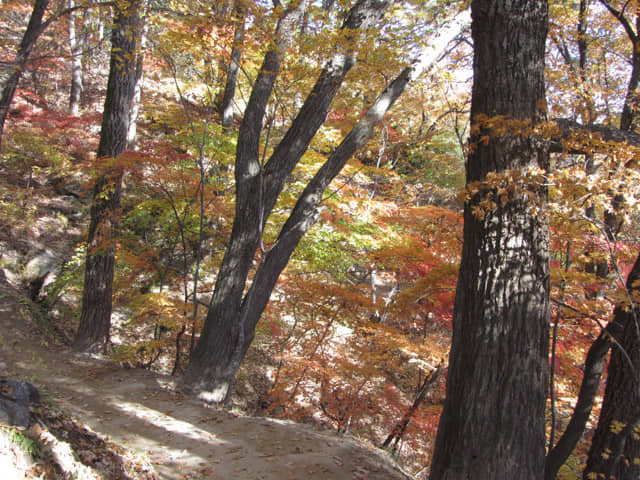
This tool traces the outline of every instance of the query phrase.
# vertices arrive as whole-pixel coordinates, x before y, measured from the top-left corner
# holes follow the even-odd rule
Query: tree
[[[525,179],[527,169],[548,169],[548,152],[544,141],[528,132],[545,117],[544,62],[548,9],[547,1],[473,0],[472,5],[472,33],[474,44],[474,77],[471,112],[472,126],[471,149],[467,165],[467,182],[470,198],[465,202],[463,249],[454,309],[452,345],[449,360],[446,399],[440,422],[431,470],[431,479],[537,479],[541,477],[545,453],[545,407],[548,373],[549,274],[548,227],[543,213],[547,193],[544,187]]]
[[[639,106],[637,89],[640,81],[640,12],[634,11],[636,28],[632,25],[633,22],[626,17],[625,12],[630,3],[625,3],[621,9],[617,9],[610,0],[600,0],[600,3],[605,6],[614,17],[617,18],[627,34],[632,45],[632,51],[631,62],[632,70],[629,80],[623,108],[620,121],[620,130],[626,130],[633,129],[635,120],[638,114]]]
[[[614,317],[607,330],[607,336],[614,345],[607,373],[607,385],[597,428],[593,438],[583,478],[599,478],[625,480],[637,479],[640,474],[640,440],[637,434],[637,429],[640,423],[640,376],[637,371],[640,366],[640,326],[636,304],[640,277],[640,258],[639,256],[626,282],[627,301],[617,307],[614,313]],[[633,130],[638,113],[638,96],[637,91],[640,75],[640,13],[634,10],[636,29],[632,28],[632,23],[625,15],[626,4],[621,10],[616,9],[609,0],[599,0],[620,23],[632,42],[631,72],[619,127],[623,131]],[[606,215],[606,233],[613,242],[621,225],[620,212],[625,199],[619,191],[614,197],[612,212]],[[632,168],[629,164],[624,168]]]
[[[139,12],[141,0],[128,0],[114,4],[114,23],[111,40],[112,46],[109,76],[97,156],[106,163],[106,172],[99,177],[94,185],[87,248],[81,318],[74,342],[74,348],[78,350],[107,350],[110,332],[115,255],[115,237],[118,226],[123,170],[115,158],[126,150],[130,109],[136,86],[136,51],[140,25]]]
[[[626,480],[637,479],[640,473],[640,441],[634,431],[640,424],[640,394],[639,389],[640,379],[636,370],[640,364],[640,336],[638,332],[638,314],[636,303],[640,286],[640,257],[638,257],[627,279],[626,288],[628,297],[627,301],[617,306],[612,320],[603,334],[609,346],[613,348],[609,365],[604,399],[596,431],[593,438],[584,475],[585,479],[611,479]]]
[[[230,241],[218,275],[212,301],[203,330],[184,378],[184,387],[204,400],[214,403],[229,402],[236,372],[253,339],[256,326],[280,274],[303,235],[316,221],[323,192],[354,152],[370,138],[374,128],[411,80],[436,60],[441,53],[438,49],[428,49],[425,54],[403,70],[371,106],[353,129],[333,152],[305,188],[271,248],[267,250],[262,243],[262,230],[289,175],[307,148],[313,136],[325,119],[330,103],[355,60],[353,48],[358,30],[366,31],[377,24],[391,2],[360,0],[351,9],[343,25],[344,44],[338,45],[334,56],[325,66],[297,116],[268,161],[262,165],[259,159],[259,135],[268,97],[282,60],[284,41],[301,17],[304,1],[284,11],[278,25],[274,49],[267,52],[251,95],[240,130],[236,155],[236,213]],[[462,12],[442,37],[455,36],[464,25],[467,12]],[[260,250],[260,261],[246,295],[245,288],[256,250]],[[444,48],[448,42],[443,40],[440,47]]]
[[[143,1],[140,6],[142,10],[139,28],[138,44],[136,48],[135,73],[135,80],[134,93],[130,108],[128,129],[127,136],[127,149],[132,150],[136,149],[137,131],[137,123],[141,105],[141,100],[143,83],[145,47],[147,42],[149,1]]]
[[[62,16],[72,13],[76,10],[85,7],[76,5],[61,9],[51,14],[47,20],[43,21],[45,13],[49,4],[49,0],[35,0],[34,5],[30,19],[13,62],[13,70],[5,82],[0,97],[0,146],[1,144],[5,123],[10,106],[21,78],[27,66],[30,55],[37,41],[45,30],[54,22]]]
[[[622,348],[631,353],[635,347],[633,336],[621,338],[628,322],[635,321],[620,303],[616,308],[610,321],[590,347],[584,361],[584,374],[572,416],[557,444],[550,449],[545,462],[545,480],[553,480],[575,447],[583,433],[599,390],[601,376],[605,368],[607,356],[611,348]],[[601,151],[600,158],[611,155],[610,145],[620,142],[620,151],[635,144],[636,133],[631,130],[638,110],[635,104],[640,67],[637,44],[639,38],[624,12],[627,7],[617,10],[610,1],[600,1],[621,25],[632,44],[630,61],[631,69],[618,130],[611,127],[594,136],[595,140],[588,143],[586,157],[587,173],[596,174],[592,155]],[[609,393],[601,412],[597,433],[593,440],[584,478],[600,476],[613,469],[616,473],[616,478],[625,478],[623,474],[633,474],[633,466],[628,473],[624,469],[629,463],[613,460],[612,447],[619,442],[625,443],[624,434],[611,435],[612,421],[621,418],[632,418],[637,397],[629,392],[623,397],[615,394],[607,381]],[[600,284],[606,282],[612,265],[614,272],[618,272],[614,255],[624,216],[622,211],[625,197],[620,190],[607,192],[607,208],[596,209],[592,203],[584,214],[592,225],[598,225],[610,251],[607,258],[599,259],[596,265],[588,265],[586,270],[598,275]],[[586,19],[587,3],[581,0],[580,7],[578,49],[580,56],[581,97],[590,99],[585,122],[594,119],[596,115],[593,99],[594,92],[583,90],[588,81],[586,77],[587,37]],[[632,363],[626,362],[610,362],[609,373],[620,383],[624,382],[620,379],[626,376],[625,382],[629,385],[637,385]],[[627,458],[640,457],[640,451],[636,441],[631,440],[625,452]],[[627,290],[633,298],[634,279],[639,274],[635,265],[627,281]],[[597,220],[596,210],[604,210],[604,221]],[[569,49],[565,47],[563,57],[570,59]],[[612,143],[599,144],[598,137]],[[628,170],[631,166],[627,164],[622,170]],[[576,149],[574,153],[584,153]]]
[[[43,18],[49,2],[49,0],[35,0],[34,7],[27,28],[24,34],[14,62],[13,72],[9,76],[5,83],[0,100],[0,141],[1,143],[6,118],[12,100],[30,54],[37,40],[50,21],[43,22]]]
[[[271,289],[260,291],[257,299],[254,287],[244,296],[245,285],[256,251],[260,247],[262,230],[290,171],[294,168],[317,130],[323,123],[330,104],[345,76],[355,62],[352,51],[342,46],[322,71],[312,91],[289,129],[266,164],[262,165],[259,152],[260,133],[267,104],[291,38],[304,13],[307,2],[303,0],[284,9],[279,19],[272,47],[266,53],[258,76],[255,81],[239,132],[235,167],[236,189],[236,213],[229,244],[219,271],[212,300],[203,331],[193,353],[184,380],[185,387],[208,401],[217,403],[230,401],[233,379],[254,331],[245,332],[249,307],[263,302],[261,297],[270,295]],[[355,41],[355,31],[372,27],[391,4],[385,1],[359,0],[352,9],[343,26],[349,41]],[[254,286],[265,288],[254,281]]]
[[[83,86],[83,67],[82,56],[85,42],[84,41],[86,35],[84,31],[87,13],[85,10],[81,24],[82,29],[78,34],[77,27],[77,19],[74,13],[69,15],[69,42],[72,59],[72,71],[71,84],[69,98],[69,112],[73,115],[79,115],[81,97]],[[69,0],[69,4],[70,8],[74,8],[74,0]]]

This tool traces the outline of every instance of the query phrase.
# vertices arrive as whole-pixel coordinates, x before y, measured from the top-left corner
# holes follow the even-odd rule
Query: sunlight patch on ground
[[[117,401],[113,401],[114,406],[126,413],[137,418],[147,422],[157,427],[162,428],[170,433],[182,436],[198,442],[205,442],[214,445],[221,445],[227,442],[220,439],[211,433],[192,424],[175,418],[156,410],[134,403]]]

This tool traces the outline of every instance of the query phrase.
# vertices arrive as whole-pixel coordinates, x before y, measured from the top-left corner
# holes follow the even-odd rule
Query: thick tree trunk
[[[454,310],[452,347],[450,352],[446,399],[440,422],[430,476],[432,480],[472,480],[501,479],[538,480],[542,477],[545,454],[545,403],[548,383],[549,264],[548,253],[548,226],[543,215],[533,210],[545,208],[546,190],[540,185],[514,184],[509,172],[524,171],[529,167],[548,168],[548,151],[543,141],[531,136],[523,137],[516,123],[514,132],[497,136],[483,119],[505,116],[500,122],[508,127],[511,119],[537,122],[544,119],[544,59],[548,9],[546,1],[473,0],[472,5],[472,31],[474,43],[474,84],[472,94],[472,145],[467,166],[467,183],[486,181],[488,174],[504,175],[498,186],[481,184],[480,190],[465,204],[463,249]]]
[[[47,25],[42,22],[49,0],[35,0],[34,7],[26,30],[24,34],[14,62],[13,72],[9,76],[4,85],[0,99],[0,147],[1,145],[4,127],[9,108],[21,77],[25,68],[29,56],[37,40]]]
[[[191,357],[191,362],[184,378],[184,386],[204,400],[214,403],[229,402],[235,376],[247,345],[247,326],[254,322],[253,314],[249,315],[249,309],[253,308],[256,289],[252,287],[243,297],[248,274],[260,242],[263,227],[288,176],[308,147],[311,140],[326,117],[331,102],[348,71],[354,63],[353,52],[341,48],[323,70],[315,86],[291,126],[263,169],[259,159],[259,140],[267,102],[279,71],[286,46],[302,16],[306,3],[302,0],[283,13],[278,25],[274,48],[267,53],[252,92],[240,130],[236,155],[236,213],[230,241],[218,274],[215,290],[202,334]],[[392,2],[377,0],[359,0],[351,10],[343,26],[348,38],[347,45],[352,44],[358,30],[372,28],[381,18]]]
[[[227,69],[226,82],[221,107],[223,132],[230,133],[232,128],[233,120],[233,104],[240,65],[244,42],[245,22],[246,9],[243,4],[244,0],[236,0],[235,4],[234,39],[229,64]]]
[[[74,349],[88,351],[99,350],[104,351],[108,348],[112,306],[111,301],[115,259],[115,238],[118,226],[118,218],[120,207],[121,181],[123,172],[121,167],[114,167],[97,181],[94,187],[88,242],[81,319],[74,342]],[[131,103],[134,95],[136,70],[135,66],[136,48],[139,32],[139,14],[140,0],[130,0],[126,2],[117,3],[114,9],[114,26],[112,34],[112,51],[100,140],[97,154],[99,158],[114,158],[125,151]]]
[[[592,443],[583,477],[588,478],[627,480],[637,480],[640,476],[640,466],[637,461],[640,457],[640,439],[629,431],[624,431],[625,427],[629,427],[640,418],[640,379],[637,372],[640,367],[640,337],[637,305],[628,303],[615,308],[613,323],[609,331],[614,343],[609,366],[604,399],[597,428],[593,438]],[[627,280],[627,288],[630,298],[637,302],[640,285],[640,255]]]

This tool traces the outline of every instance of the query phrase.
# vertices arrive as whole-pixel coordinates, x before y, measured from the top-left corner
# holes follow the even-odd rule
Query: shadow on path
[[[369,449],[351,438],[319,432],[309,426],[263,418],[248,417],[209,407],[175,392],[171,378],[138,369],[124,369],[103,359],[74,354],[67,350],[43,344],[41,339],[33,334],[14,293],[0,285],[0,362],[7,366],[7,372],[0,371],[0,376],[17,376],[28,379],[40,389],[45,402],[51,401],[99,434],[104,435],[147,458],[161,477],[170,480],[200,479],[215,480],[345,480],[349,479],[390,480],[408,478],[378,451]]]

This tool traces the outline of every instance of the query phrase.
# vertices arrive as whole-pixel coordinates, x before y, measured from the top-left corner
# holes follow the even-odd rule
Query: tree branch
[[[638,37],[637,33],[633,29],[633,28],[628,20],[624,15],[623,11],[618,10],[613,6],[609,0],[600,0],[600,3],[606,7],[613,16],[617,18],[625,30],[631,41],[634,43],[638,41]]]
[[[614,142],[626,144],[635,147],[640,147],[640,134],[632,131],[624,131],[612,126],[596,124],[588,125],[583,125],[573,120],[562,118],[554,118],[551,122],[555,128],[550,139],[550,151],[553,153],[563,153],[584,154],[593,152],[586,149],[583,141],[580,146],[572,144],[571,139],[582,135],[606,142]],[[592,145],[592,150],[598,150],[597,145]]]

